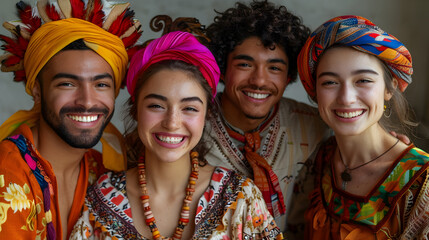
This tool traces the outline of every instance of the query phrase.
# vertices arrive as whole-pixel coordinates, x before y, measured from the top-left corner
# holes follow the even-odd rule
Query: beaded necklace
[[[192,201],[192,197],[195,190],[195,185],[198,178],[198,158],[199,154],[196,152],[191,152],[191,173],[189,177],[189,182],[186,188],[186,194],[183,203],[178,224],[172,237],[168,238],[163,237],[160,233],[156,225],[156,222],[150,207],[149,204],[149,196],[147,192],[147,184],[145,172],[145,165],[144,154],[142,154],[138,162],[139,183],[142,195],[140,198],[143,206],[144,213],[146,225],[150,228],[154,240],[171,239],[181,239],[183,231],[185,227],[189,222],[190,206],[189,206]]]

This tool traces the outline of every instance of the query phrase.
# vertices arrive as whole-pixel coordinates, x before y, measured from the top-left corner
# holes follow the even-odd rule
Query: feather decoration
[[[81,0],[70,0],[70,2],[72,10],[72,17],[82,19],[84,19],[85,15],[85,3]]]
[[[122,36],[128,29],[134,25],[134,21],[133,19],[134,15],[134,11],[130,10],[131,9],[126,9],[122,14],[115,19],[109,29],[109,32],[118,36]]]
[[[134,46],[130,48],[127,49],[127,53],[130,60],[131,59],[137,51],[144,47],[143,45],[138,45]]]
[[[119,36],[123,34],[119,34],[122,23],[123,18],[125,14],[125,12],[123,12],[114,20],[108,30],[108,32],[112,33],[113,34]]]
[[[14,81],[19,82],[26,82],[26,78],[25,71],[23,70],[17,70],[19,71],[15,71],[14,74]]]
[[[123,38],[122,39],[122,40],[124,44],[125,48],[128,48],[132,46],[140,37],[142,33],[141,31],[137,31],[133,32],[130,36]]]
[[[90,13],[88,20],[89,21],[100,27],[102,27],[105,15],[103,11],[103,6],[101,2],[101,0],[95,0],[90,2],[93,4],[91,5],[92,11],[90,8],[86,11]]]
[[[2,62],[2,65],[4,65],[8,67],[13,66],[17,64],[22,60],[21,58],[14,55],[13,55],[9,57]]]
[[[129,37],[131,35],[135,32],[142,32],[141,29],[141,25],[139,21],[137,20],[130,20],[134,22],[133,23],[131,27],[122,35],[119,37],[122,39]]]
[[[12,66],[8,67],[5,65],[1,65],[1,71],[6,72],[14,72],[23,70],[23,65],[21,60],[19,63],[20,64],[16,64]]]
[[[124,11],[129,8],[130,4],[128,3],[124,3],[122,4],[115,4],[112,8],[108,16],[106,16],[106,18],[103,24],[102,28],[106,30],[110,29],[111,26],[114,21],[118,19],[120,15],[122,15]],[[109,31],[109,32],[113,33],[110,31]]]
[[[17,39],[15,40],[6,36],[2,35],[0,35],[0,40],[1,40],[5,43],[1,48],[6,51],[12,54],[12,56],[16,56],[22,58],[23,58],[28,45],[28,41],[21,37],[17,37]]]
[[[52,21],[56,21],[61,19],[61,16],[59,12],[58,13],[54,5],[51,4],[47,4],[45,9],[46,13],[48,16]]]
[[[32,11],[32,7],[28,4],[27,4],[22,1],[21,1],[16,4],[18,11],[18,15],[20,18],[23,24],[27,25],[27,30],[30,34],[31,36],[41,25],[41,19],[37,16],[33,16]]]

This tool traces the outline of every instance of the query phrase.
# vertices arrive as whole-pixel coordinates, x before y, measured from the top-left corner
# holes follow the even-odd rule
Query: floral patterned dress
[[[429,189],[428,180],[429,154],[413,146],[409,146],[396,160],[367,196],[357,196],[341,190],[334,176],[331,161],[336,148],[336,143],[333,137],[319,151],[316,161],[316,169],[320,169],[316,177],[316,187],[311,196],[311,205],[306,214],[306,239],[386,239],[428,239],[429,229]]]
[[[268,211],[260,192],[250,179],[241,176],[232,171],[218,167],[214,172],[208,188],[199,200],[195,220],[195,232],[192,239],[283,239],[282,235]],[[97,183],[87,190],[86,209],[76,224],[70,239],[146,239],[137,232],[133,224],[131,209],[126,191],[126,181],[125,172],[113,173],[111,172],[101,176]]]

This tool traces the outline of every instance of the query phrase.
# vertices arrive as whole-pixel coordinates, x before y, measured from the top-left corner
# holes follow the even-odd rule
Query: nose
[[[353,85],[348,83],[342,83],[337,96],[337,103],[342,104],[340,105],[348,106],[355,102],[357,98],[357,92]]]
[[[256,66],[254,70],[252,72],[251,76],[249,80],[250,84],[255,85],[253,86],[261,87],[266,85],[266,82],[268,78],[268,70],[262,66]]]
[[[168,109],[162,122],[162,126],[167,129],[172,131],[173,130],[177,130],[179,127],[180,129],[181,118],[180,111],[176,109]]]
[[[91,109],[90,108],[95,106],[96,104],[96,95],[93,88],[90,84],[83,84],[77,89],[77,93],[76,104],[81,106],[87,109]]]

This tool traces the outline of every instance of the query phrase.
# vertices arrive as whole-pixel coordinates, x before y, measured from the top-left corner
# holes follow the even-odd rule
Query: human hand
[[[410,140],[407,136],[403,134],[399,134],[394,131],[391,131],[390,134],[398,139],[404,143],[408,145],[412,143],[411,142]]]

